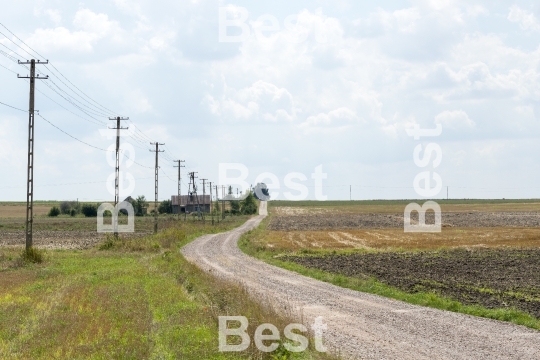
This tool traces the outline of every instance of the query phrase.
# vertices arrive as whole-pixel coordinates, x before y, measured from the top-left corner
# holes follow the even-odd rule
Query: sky
[[[154,153],[150,152],[150,140],[165,143],[159,156],[159,199],[166,199],[177,192],[177,169],[173,160],[184,159],[182,192],[186,194],[189,170],[216,184],[237,186],[232,179],[241,175],[240,170],[220,173],[220,169],[244,168],[245,184],[276,184],[275,198],[338,199],[426,199],[453,198],[540,198],[540,3],[532,1],[461,1],[447,0],[359,2],[350,0],[284,1],[263,2],[204,0],[178,1],[127,0],[76,2],[49,0],[17,2],[17,7],[4,1],[0,20],[0,101],[27,112],[0,105],[0,201],[25,201],[26,197],[29,83],[16,75],[27,76],[29,71],[12,60],[49,59],[50,65],[36,65],[40,74],[51,76],[48,80],[36,80],[36,107],[42,117],[36,116],[35,137],[34,200],[114,200],[111,180],[114,173],[114,151],[114,130],[105,130],[114,124],[107,116],[129,116],[121,143],[132,161],[121,160],[123,182],[121,195],[154,197]],[[415,139],[409,132],[417,126],[422,129],[442,128],[440,135]],[[418,191],[418,186],[436,188],[428,194]]]

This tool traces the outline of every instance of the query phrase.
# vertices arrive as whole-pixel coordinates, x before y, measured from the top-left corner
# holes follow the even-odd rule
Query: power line
[[[48,187],[65,186],[74,185],[93,184],[102,183],[106,183],[109,181],[90,181],[92,182],[87,182],[67,183],[58,183],[52,184],[36,185],[36,187]],[[9,186],[7,187],[1,187],[0,189],[1,189],[25,188],[24,187],[18,186]],[[145,177],[143,178],[134,178],[134,180],[152,179],[154,177]]]
[[[17,110],[21,111],[26,113],[28,111],[15,107],[10,105],[2,102],[0,102],[0,104],[14,109]]]
[[[52,126],[66,135],[79,142],[93,148],[103,151],[108,152],[113,150],[104,149],[90,144],[84,141],[79,139],[63,130],[49,121],[40,114],[38,112],[38,116],[40,117]]]
[[[40,93],[59,106],[70,113],[86,121],[95,125],[106,125],[106,123],[97,119],[93,117],[90,117],[94,120],[93,121],[85,118],[79,115],[68,109],[53,99],[43,92],[41,90],[37,89]]]
[[[114,151],[115,150],[110,150],[98,147],[90,144],[82,140],[81,140],[74,136],[68,133],[51,122],[45,118],[39,113],[38,114],[39,118],[40,117],[52,126],[73,139],[83,144],[101,151],[110,152]],[[137,162],[126,156],[127,160],[130,160],[135,164],[141,167],[146,168],[154,168],[152,167],[143,165]],[[123,152],[123,149],[119,151]]]
[[[63,78],[88,99],[92,102],[85,100],[88,103],[97,109],[101,108],[101,111],[105,110],[109,113],[115,114],[117,113],[113,111],[100,104],[85,93],[81,90],[74,84],[59,70],[54,66],[51,62],[49,65]],[[45,59],[45,57],[40,54],[35,50],[28,45],[1,22],[0,25],[5,29],[19,41],[29,49],[42,58]],[[28,51],[8,37],[2,32],[0,32],[7,40],[11,42],[16,46],[21,49],[32,57],[34,56]],[[58,80],[65,84],[73,93],[82,98],[75,90],[68,85],[63,82],[59,77]],[[52,71],[47,65],[46,68]],[[90,103],[93,102],[94,104]]]

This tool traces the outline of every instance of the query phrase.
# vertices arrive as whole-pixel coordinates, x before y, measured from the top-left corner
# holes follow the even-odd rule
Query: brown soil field
[[[287,205],[282,205],[284,202],[274,202],[270,201],[269,208],[271,213],[277,215],[327,214],[345,213],[349,214],[364,213],[403,213],[404,209],[408,202],[386,203],[371,204],[368,202],[352,202],[342,201],[338,202],[328,201],[320,201],[307,204],[300,202],[287,202]],[[492,203],[484,201],[473,202],[469,201],[463,201],[463,203],[446,203],[444,200],[439,202],[442,212],[519,212],[523,211],[530,212],[536,212],[540,211],[540,202],[536,201],[526,202],[498,202]],[[416,201],[417,203],[422,204],[422,201]]]
[[[267,231],[265,237],[263,246],[276,250],[293,251],[304,249],[318,250],[323,249],[337,250],[354,249],[429,249],[464,247],[477,248],[509,247],[530,248],[540,247],[540,228],[469,228],[465,229],[449,228],[443,228],[440,233],[404,233],[402,229],[375,229],[369,230],[363,229],[343,230],[307,231]]]
[[[411,252],[383,252],[359,254],[318,256],[289,256],[281,258],[309,267],[353,277],[374,277],[380,281],[407,292],[430,291],[456,300],[464,304],[478,304],[488,308],[517,308],[540,319],[540,249],[521,250],[517,249],[452,249],[454,250]]]
[[[35,247],[47,249],[86,249],[91,248],[99,244],[105,240],[106,234],[93,231],[83,231],[85,230],[72,231],[38,230],[33,232],[33,243]],[[0,247],[20,247],[25,245],[25,231],[20,230],[18,231],[6,231],[0,232]],[[118,236],[123,239],[129,239],[142,237],[153,232],[137,232],[135,233],[123,233]]]
[[[358,213],[354,214],[342,213],[328,214],[314,213],[307,215],[291,215],[287,216],[279,215],[273,217],[268,228],[272,230],[287,231],[294,231],[342,229],[371,229],[394,228],[403,230],[404,218],[403,213],[384,214],[378,213]],[[442,212],[442,227],[471,228],[484,227],[488,228],[499,227],[540,227],[540,212],[472,212]],[[426,212],[426,223],[434,223],[434,212]],[[414,223],[418,218],[418,213],[414,212],[410,215]]]

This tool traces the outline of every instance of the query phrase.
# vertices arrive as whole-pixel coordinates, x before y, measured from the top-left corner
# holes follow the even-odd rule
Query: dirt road
[[[261,203],[260,216],[250,220],[240,227],[226,233],[202,236],[183,248],[182,252],[186,258],[216,276],[242,283],[255,296],[272,301],[277,306],[290,311],[291,306],[296,314],[301,311],[305,325],[313,324],[317,317],[322,317],[327,327],[323,334],[323,341],[330,351],[341,354],[344,358],[363,359],[540,359],[540,332],[507,323],[411,305],[406,303],[342,288],[315,280],[265,263],[247,256],[238,249],[237,242],[241,234],[257,226],[266,214],[266,203]]]

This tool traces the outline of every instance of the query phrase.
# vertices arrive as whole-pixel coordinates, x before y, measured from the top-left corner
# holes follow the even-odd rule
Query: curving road
[[[237,248],[237,241],[243,233],[256,227],[267,214],[266,203],[262,201],[259,214],[238,228],[225,233],[202,236],[183,248],[182,252],[187,259],[215,275],[233,281],[241,282],[253,295],[267,299],[277,306],[288,311],[292,308],[297,315],[301,313],[304,324],[312,324],[320,315],[328,326],[323,335],[324,343],[333,353],[340,354],[345,358],[364,359],[540,359],[540,332],[507,323],[412,305],[403,302],[342,288],[310,278],[270,265],[246,255]]]

